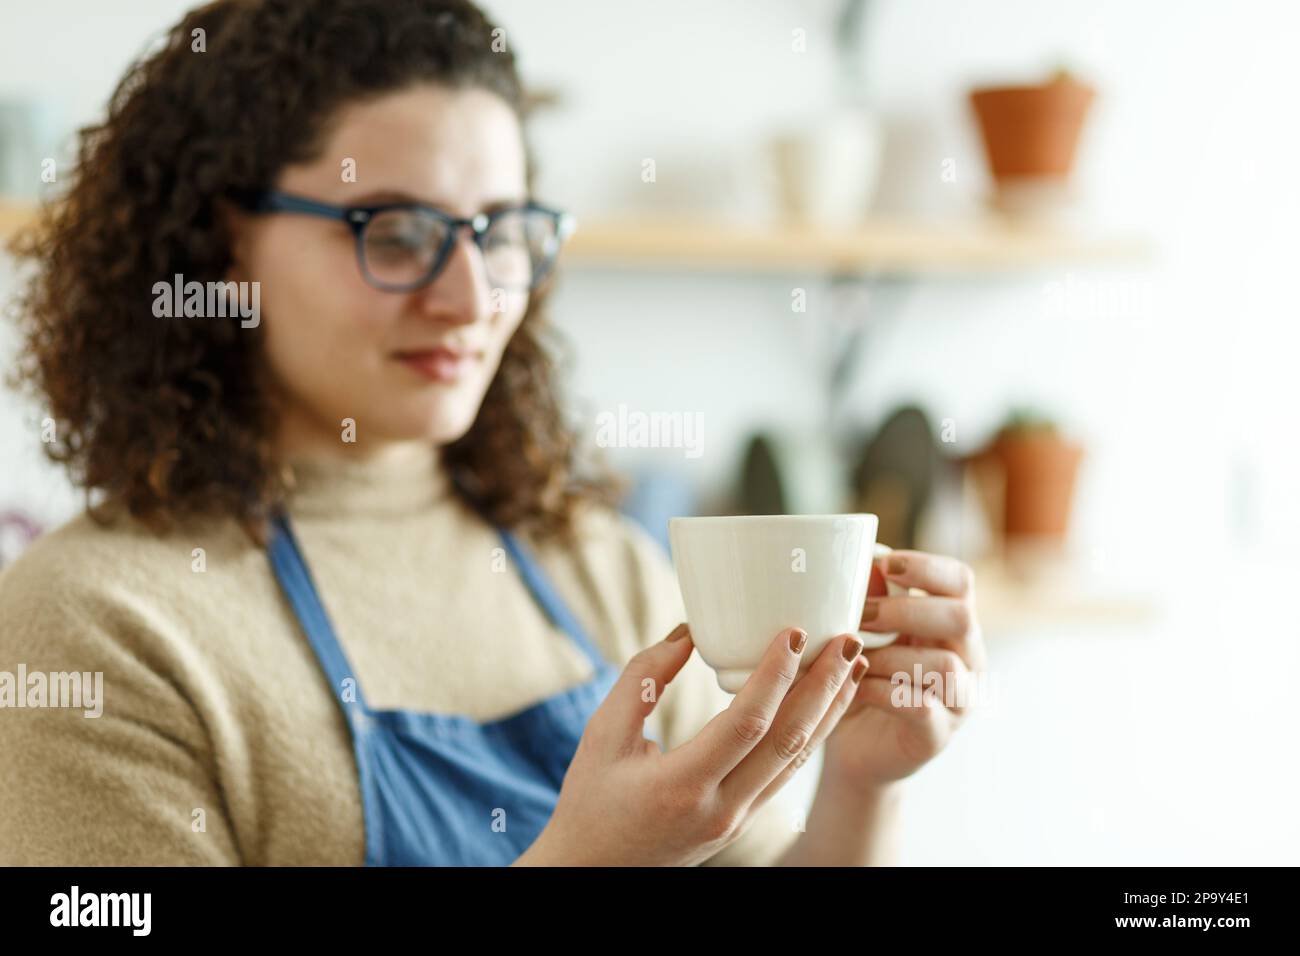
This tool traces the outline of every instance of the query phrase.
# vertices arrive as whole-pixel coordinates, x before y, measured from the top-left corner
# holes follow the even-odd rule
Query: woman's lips
[[[431,349],[406,351],[395,353],[395,358],[426,379],[444,383],[455,383],[464,376],[475,357],[474,353],[440,347]]]

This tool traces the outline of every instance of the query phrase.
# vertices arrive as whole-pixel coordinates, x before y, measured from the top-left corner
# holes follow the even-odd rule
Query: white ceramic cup
[[[780,630],[801,627],[808,635],[800,669],[807,667],[834,636],[856,632],[866,648],[885,646],[897,638],[897,633],[858,632],[874,559],[891,550],[875,542],[879,518],[872,514],[735,516],[671,518],[669,525],[671,550],[693,641],[703,660],[715,670],[720,688],[734,694],[743,686]],[[888,594],[908,594],[907,588],[888,581]]]

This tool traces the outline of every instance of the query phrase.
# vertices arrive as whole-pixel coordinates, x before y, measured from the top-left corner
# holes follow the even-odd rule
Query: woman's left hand
[[[893,644],[863,652],[871,664],[848,710],[826,743],[823,778],[859,791],[881,788],[913,773],[940,752],[970,711],[987,660],[975,611],[974,574],[966,564],[954,558],[912,550],[898,550],[883,557],[873,568],[862,623],[863,631],[900,632]],[[924,590],[927,594],[887,596],[886,580]]]

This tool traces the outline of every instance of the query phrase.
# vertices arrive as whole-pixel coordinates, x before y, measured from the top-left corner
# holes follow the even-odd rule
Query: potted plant
[[[1029,536],[1062,539],[1067,535],[1078,469],[1083,456],[1083,447],[1062,435],[1055,421],[1031,409],[1021,408],[1012,411],[981,456],[998,463],[1005,479],[1002,521],[1002,530],[1008,538]]]
[[[1006,86],[978,88],[970,92],[970,101],[977,118],[991,172],[996,185],[996,203],[1008,212],[1046,211],[1051,207],[1061,205],[1070,198],[1069,181],[1083,127],[1096,93],[1094,89],[1076,78],[1068,69],[1060,68],[1043,84],[1031,86]]]

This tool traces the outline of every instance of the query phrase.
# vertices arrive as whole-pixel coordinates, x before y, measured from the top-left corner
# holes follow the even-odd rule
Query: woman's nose
[[[421,292],[422,300],[427,311],[436,312],[450,321],[468,325],[485,317],[491,312],[492,294],[481,250],[473,240],[462,230],[458,235],[446,262],[434,281]]]

